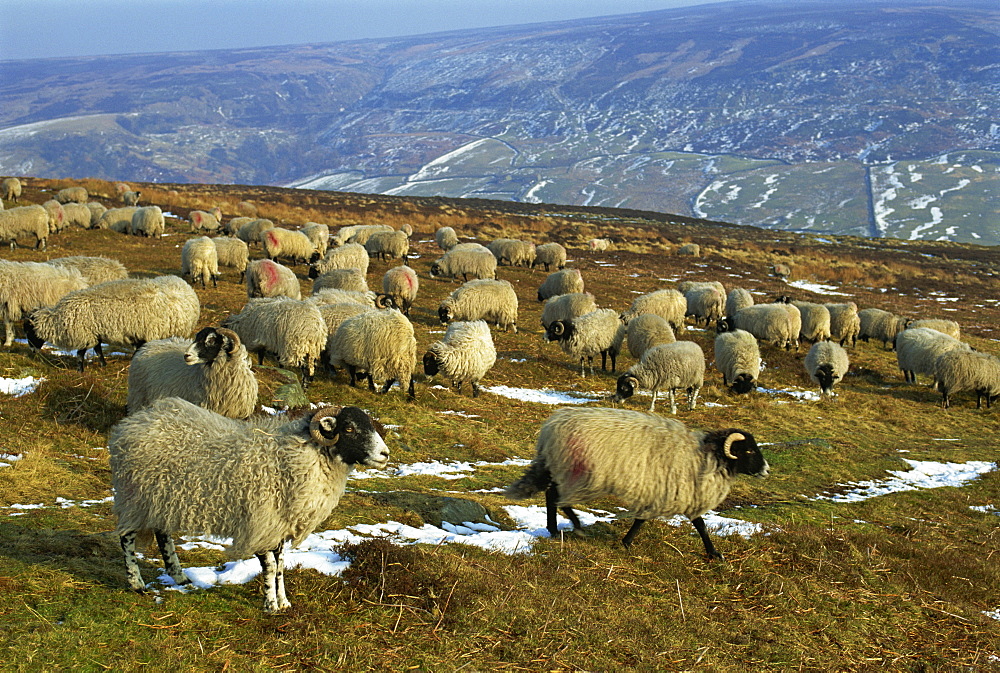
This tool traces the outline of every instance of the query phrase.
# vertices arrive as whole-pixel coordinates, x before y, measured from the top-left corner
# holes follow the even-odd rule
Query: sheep
[[[721,559],[706,530],[703,515],[723,502],[728,494],[734,477],[739,474],[765,477],[770,469],[750,432],[736,429],[706,431],[690,430],[678,421],[640,412],[611,408],[564,408],[554,412],[542,425],[537,439],[535,457],[523,476],[504,491],[507,497],[520,500],[544,490],[546,494],[547,528],[552,537],[558,534],[556,514],[560,506],[577,531],[582,527],[571,505],[605,496],[616,496],[622,500],[635,519],[621,543],[627,548],[647,518],[681,514],[688,518],[698,532],[708,558]]]
[[[363,312],[372,310],[376,307],[350,301],[336,303],[316,304],[327,327],[327,342],[321,353],[321,360],[329,370],[329,352],[331,340],[342,322],[348,318]]]
[[[77,269],[67,268],[40,263],[28,262],[17,262],[0,260],[0,317],[3,321],[5,330],[4,347],[12,347],[14,336],[14,321],[20,321],[33,310],[45,306],[51,306],[68,293],[88,286],[88,282]]]
[[[91,226],[96,229],[108,229],[121,233],[130,233],[132,224],[132,218],[138,208],[134,206],[109,209],[102,214],[95,225]]]
[[[204,231],[210,233],[218,232],[222,227],[220,220],[215,213],[198,210],[194,210],[189,212],[190,232],[192,233]]]
[[[350,385],[354,385],[361,371],[366,373],[369,389],[375,392],[375,379],[385,382],[380,393],[385,395],[396,380],[402,385],[408,384],[407,397],[414,400],[414,370],[416,363],[416,341],[412,325],[408,319],[395,309],[380,309],[360,313],[344,320],[329,340],[327,356],[330,367],[347,367]]]
[[[574,293],[580,293],[584,292],[584,282],[580,271],[577,269],[563,269],[549,274],[538,288],[537,297],[538,301],[544,301],[555,296]]]
[[[501,238],[491,242],[487,247],[497,259],[497,264],[501,265],[505,262],[512,266],[519,266],[532,267],[536,256],[536,249],[534,243],[517,239]]]
[[[904,374],[904,378],[907,383],[917,383],[917,374],[935,375],[935,362],[940,355],[951,350],[972,350],[968,345],[948,335],[929,328],[909,328],[899,333],[896,338],[895,349],[899,368]]]
[[[330,270],[335,269],[356,268],[361,270],[366,275],[370,263],[368,254],[363,245],[352,243],[348,243],[339,247],[331,248],[322,258],[317,252],[310,260],[309,278],[313,279]]]
[[[331,238],[331,243],[334,247],[338,247],[350,242],[356,242],[362,246],[370,234],[362,234],[362,240],[354,241],[355,236],[363,231],[372,229],[385,231],[393,229],[386,225],[359,225],[350,225],[342,227]]]
[[[689,290],[685,294],[686,310],[684,315],[693,317],[696,325],[703,321],[707,325],[724,317],[726,295],[719,292],[715,287],[700,287]]]
[[[987,409],[1000,395],[1000,359],[991,354],[961,349],[953,349],[938,356],[934,366],[936,387],[942,394],[942,409],[950,408],[951,396],[964,391],[974,391],[977,399],[976,409],[981,409],[984,397]]]
[[[727,318],[731,318],[738,310],[754,305],[754,300],[749,291],[743,288],[732,288],[729,292],[726,298],[725,308],[724,313]]]
[[[325,224],[313,222],[308,222],[300,228],[300,231],[307,236],[320,256],[325,255],[328,249],[330,239],[329,226]]]
[[[99,202],[89,201],[86,206],[90,212],[90,223],[84,228],[92,229],[96,228],[102,216],[107,212],[108,208]]]
[[[454,291],[440,303],[438,310],[439,319],[443,323],[459,320],[463,321],[484,320],[495,324],[506,331],[511,328],[517,334],[517,323],[518,301],[513,287],[508,281],[502,280],[479,279],[466,282]]]
[[[405,233],[408,237],[412,236],[414,229],[409,223],[405,223],[400,226],[399,231]]]
[[[342,289],[352,291],[368,292],[369,290],[365,275],[358,268],[350,268],[348,269],[333,269],[322,274],[315,279],[313,283],[313,293],[317,293],[321,290],[329,288]]]
[[[62,205],[64,213],[64,223],[65,227],[74,226],[83,229],[89,228],[92,220],[92,211],[86,204],[76,203],[67,203]]]
[[[687,390],[690,411],[694,410],[699,392],[704,382],[704,375],[706,367],[704,354],[697,343],[689,341],[679,341],[653,347],[646,351],[639,362],[631,367],[617,379],[615,401],[619,403],[632,396],[639,387],[653,391],[649,412],[654,410],[658,391],[662,388],[666,389],[670,401],[671,413],[676,414],[675,390]]]
[[[181,253],[181,277],[190,277],[192,284],[201,281],[203,288],[206,288],[209,278],[216,288],[219,275],[218,254],[216,246],[211,238],[204,236],[198,238],[190,239],[184,243]]]
[[[49,233],[57,233],[63,230],[66,225],[66,221],[65,210],[62,204],[54,199],[50,199],[42,204],[42,207],[46,209],[48,216]]]
[[[248,298],[271,297],[285,296],[297,300],[301,299],[301,289],[298,279],[291,269],[271,260],[263,259],[253,261],[248,264],[245,274],[245,282]]]
[[[259,218],[244,216],[241,216],[232,218],[222,225],[221,230],[228,236],[236,236],[236,235],[242,226],[251,222]]]
[[[541,325],[546,330],[556,321],[568,321],[597,309],[594,296],[589,293],[581,292],[561,295],[549,298],[544,304],[541,317]]]
[[[439,228],[435,233],[435,241],[439,248],[446,252],[458,244],[458,238],[456,232],[452,227],[445,226]]]
[[[89,348],[93,348],[102,366],[106,366],[101,343],[138,347],[149,341],[176,336],[186,337],[192,332],[200,316],[200,303],[194,290],[179,277],[169,275],[152,278],[134,279],[130,278],[102,283],[66,294],[54,306],[37,309],[26,318],[24,327],[29,346],[36,351],[48,342],[63,350],[76,350],[79,362],[78,369],[82,373],[85,364],[84,355]]]
[[[814,343],[829,340],[831,336],[830,327],[830,311],[825,305],[802,301],[793,301],[792,304],[799,309],[801,320],[799,335],[800,339],[807,340]]]
[[[128,270],[122,263],[117,260],[99,256],[72,256],[47,260],[47,264],[60,267],[77,269],[90,286],[104,282],[123,279],[128,277]]]
[[[127,411],[132,415],[161,397],[179,397],[229,418],[246,419],[257,410],[258,384],[246,349],[235,332],[224,328],[204,327],[192,340],[176,337],[148,342],[136,351],[129,366],[128,376]]]
[[[722,373],[724,385],[728,386],[735,394],[747,394],[756,388],[762,364],[759,346],[755,337],[747,331],[738,329],[730,329],[727,319],[719,321],[718,326],[719,331],[714,342],[715,367]]]
[[[5,210],[0,210],[0,241],[7,241],[11,249],[16,248],[16,239],[25,235],[35,236],[36,242],[35,248],[42,250],[46,247],[49,234],[49,215],[45,208],[39,205],[17,207]]]
[[[488,249],[478,244],[471,244],[476,247],[461,247],[467,244],[461,244],[451,249],[443,256],[435,261],[430,268],[430,277],[441,277],[456,278],[461,276],[464,281],[471,279],[496,279],[497,258]]]
[[[334,288],[327,288],[319,290],[306,299],[317,305],[348,302],[361,304],[369,307],[394,308],[392,300],[384,295],[378,295],[371,291],[364,292]]]
[[[248,352],[258,353],[258,364],[263,364],[265,354],[273,354],[282,367],[298,367],[301,371],[303,388],[308,388],[327,341],[327,328],[317,305],[311,302],[282,297],[250,299],[239,314],[231,315],[222,322],[223,327],[233,330],[243,342]]]
[[[650,348],[665,343],[673,343],[676,339],[673,331],[668,323],[660,316],[652,313],[647,313],[635,317],[626,324],[622,324],[619,328],[619,334],[615,339],[627,344],[628,351],[632,357],[638,360]],[[618,345],[615,351],[620,353],[621,349]]]
[[[217,237],[211,239],[216,250],[218,265],[231,268],[238,272],[240,281],[244,282],[246,270],[249,264],[249,250],[247,244],[243,241],[234,237]]]
[[[791,348],[793,342],[797,347],[799,330],[793,331],[794,327],[791,315],[786,309],[786,304],[758,304],[742,309],[736,312],[731,321],[733,327],[747,331],[754,335],[759,341],[769,343],[777,347],[786,349]]]
[[[383,295],[389,297],[393,305],[400,309],[404,315],[409,316],[409,311],[416,298],[419,288],[419,281],[416,271],[407,265],[401,265],[389,269],[383,276],[382,281]]]
[[[274,222],[268,219],[262,218],[258,218],[242,224],[236,232],[236,237],[242,240],[250,246],[261,243],[260,235],[265,231],[269,230],[275,227]]]
[[[782,263],[776,263],[771,266],[771,274],[782,280],[787,280],[791,274],[791,268],[788,264]]]
[[[81,186],[63,188],[57,192],[55,199],[62,204],[72,203],[83,204],[87,203],[89,196],[87,189]]]
[[[282,258],[289,260],[293,263],[299,262],[308,263],[317,252],[316,248],[307,236],[300,231],[296,231],[276,227],[260,232],[260,240],[268,259],[275,260]]]
[[[466,381],[470,382],[474,399],[480,395],[479,382],[496,362],[496,351],[489,328],[485,321],[460,321],[449,324],[443,339],[432,344],[423,357],[423,365],[425,376],[432,377],[440,373],[460,394],[462,385]]]
[[[833,396],[833,386],[842,379],[847,372],[849,365],[849,360],[846,352],[843,347],[832,341],[819,341],[812,346],[804,359],[804,367],[813,382],[819,385],[822,396]]]
[[[682,256],[689,256],[700,257],[700,245],[693,243],[689,243],[682,246],[677,250],[676,254]]]
[[[4,201],[10,201],[17,204],[22,192],[22,185],[19,179],[15,177],[9,177],[4,179],[0,185],[0,192]]]
[[[137,207],[141,196],[141,191],[134,191],[130,190],[122,193],[122,198],[123,204],[127,207]]]
[[[712,287],[718,290],[723,296],[727,296],[726,290],[723,284],[718,281],[693,281],[689,280],[678,283],[676,290],[682,294],[684,294],[695,289],[707,287]]]
[[[866,342],[873,338],[882,341],[884,349],[890,344],[894,344],[896,336],[904,329],[910,321],[908,319],[878,308],[867,308],[858,311],[859,331],[858,338]]]
[[[378,231],[373,233],[364,244],[367,254],[377,259],[386,260],[399,258],[405,261],[409,250],[409,238],[404,231]]]
[[[172,535],[182,531],[233,539],[227,553],[233,559],[255,554],[260,562],[265,586],[264,611],[273,613],[291,606],[285,594],[283,548],[286,540],[296,547],[330,514],[344,492],[347,477],[355,465],[384,468],[390,453],[371,418],[358,407],[327,407],[297,419],[263,416],[247,421],[232,420],[178,398],[165,398],[114,425],[109,436],[109,450],[117,529],[125,562],[128,586],[139,593],[145,590],[135,551],[137,536],[151,532],[158,543],[167,574],[179,585],[190,583],[178,559]]]
[[[563,351],[572,357],[579,359],[581,370],[579,375],[584,376],[584,360],[586,360],[593,376],[593,358],[600,353],[602,360],[602,370],[607,371],[607,361],[610,355],[612,373],[616,371],[617,352],[613,348],[620,323],[617,312],[612,309],[597,309],[568,321],[555,321],[547,328],[546,337],[549,341],[558,340]]]
[[[835,304],[831,303],[825,305],[831,313],[831,340],[836,341],[841,345],[850,344],[853,348],[860,332],[860,322],[857,305],[853,302]]]
[[[679,291],[671,289],[659,290],[636,297],[629,308],[621,314],[621,320],[626,323],[636,316],[646,313],[654,313],[665,319],[676,334],[683,334],[685,329],[685,315],[687,308],[687,301],[684,295]]]
[[[377,232],[389,232],[393,231],[392,227],[385,225],[357,225],[352,234],[346,241],[356,243],[364,246],[370,237]],[[340,233],[338,231],[338,240]]]
[[[610,239],[604,238],[595,238],[589,240],[587,244],[591,251],[601,251],[599,252],[607,251],[611,245]]]
[[[567,252],[564,246],[555,242],[550,242],[536,247],[535,252],[535,258],[530,267],[533,268],[538,264],[544,265],[546,273],[553,267],[558,270],[565,267],[567,259]]]
[[[956,321],[941,319],[918,319],[907,324],[907,328],[928,328],[933,329],[957,339],[961,339],[960,325]]]
[[[795,350],[798,351],[802,329],[803,320],[799,308],[792,303],[789,297],[783,296],[774,302],[783,307],[788,315],[790,326],[790,332],[793,336],[792,341]]]

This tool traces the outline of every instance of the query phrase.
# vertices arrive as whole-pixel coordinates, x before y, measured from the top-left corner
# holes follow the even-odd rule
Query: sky
[[[340,41],[428,33],[460,29],[564,20],[586,17],[630,13],[713,3],[709,0],[439,0],[208,0],[0,0],[0,60],[233,48]]]

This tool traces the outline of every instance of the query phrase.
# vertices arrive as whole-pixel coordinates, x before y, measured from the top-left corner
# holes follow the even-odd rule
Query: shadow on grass
[[[99,433],[106,433],[116,423],[126,416],[126,407],[111,400],[101,380],[96,379],[79,386],[55,386],[48,391],[45,404],[49,415],[61,424],[74,424]]]
[[[76,530],[39,529],[23,527],[12,521],[0,521],[0,539],[2,543],[2,555],[25,564],[42,566],[62,572],[68,572],[89,583],[96,583],[115,588],[125,588],[124,566],[121,560],[122,554],[118,538],[112,531],[86,533]]]

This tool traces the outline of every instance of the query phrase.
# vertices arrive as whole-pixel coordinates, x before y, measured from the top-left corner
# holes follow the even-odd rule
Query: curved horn
[[[390,308],[395,308],[394,304],[388,294],[377,294],[376,296],[375,303],[376,307],[381,309]]]
[[[222,327],[216,328],[216,333],[222,337],[230,340],[231,346],[225,350],[229,353],[231,353],[239,347],[241,343],[240,339],[236,332],[230,329]]]
[[[733,432],[725,440],[723,448],[724,455],[728,458],[736,460],[737,458],[731,451],[731,447],[733,443],[746,439],[744,435],[738,432]]]
[[[561,336],[565,330],[565,324],[561,321],[557,321],[551,324],[551,328],[552,332],[557,336]]]
[[[310,435],[315,442],[324,446],[331,446],[336,444],[339,439],[339,435],[336,431],[337,417],[343,407],[336,406],[334,407],[326,407],[316,412],[312,418],[309,427]]]

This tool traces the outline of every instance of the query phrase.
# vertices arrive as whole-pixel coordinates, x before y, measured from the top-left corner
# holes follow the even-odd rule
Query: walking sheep
[[[176,337],[148,342],[137,350],[129,366],[127,404],[128,413],[133,414],[160,398],[179,397],[214,412],[230,418],[246,419],[258,409],[258,384],[246,349],[235,332],[223,328],[205,327],[198,333],[193,341]]]
[[[881,341],[884,349],[889,344],[894,344],[899,333],[905,329],[910,321],[908,319],[878,308],[867,308],[859,311],[858,310],[859,328],[858,338],[866,342],[872,339]]]
[[[619,403],[630,397],[640,388],[651,390],[652,398],[649,410],[654,412],[658,391],[665,388],[669,397],[672,415],[677,413],[675,390],[686,390],[689,402],[688,410],[694,410],[699,392],[704,383],[705,363],[704,354],[698,344],[690,341],[679,341],[650,348],[644,353],[641,360],[618,378],[614,400]]]
[[[497,258],[486,248],[478,244],[460,244],[451,249],[443,256],[435,261],[430,268],[431,277],[439,277],[456,278],[461,276],[464,282],[473,279],[496,279]]]
[[[347,367],[350,385],[354,385],[362,371],[367,375],[369,389],[375,392],[375,379],[384,382],[380,394],[386,394],[395,382],[408,386],[407,394],[410,399],[415,398],[413,372],[416,365],[416,343],[412,323],[398,311],[393,309],[383,309],[363,312],[344,320],[330,339],[328,345],[328,362],[333,367]]]
[[[54,305],[64,296],[70,292],[87,287],[88,283],[78,270],[41,263],[29,262],[17,262],[0,260],[0,317],[3,321],[5,330],[4,347],[12,346],[15,334],[14,321],[20,321],[32,311],[41,307]]]
[[[248,298],[285,296],[296,300],[301,299],[301,289],[298,279],[292,270],[274,261],[264,259],[251,261],[247,267],[245,275],[245,282]]]
[[[808,352],[804,360],[804,367],[813,382],[819,385],[823,396],[833,396],[833,386],[841,380],[847,372],[849,365],[849,360],[846,352],[843,347],[832,341],[821,341],[814,344]]]
[[[260,233],[260,239],[267,258],[273,260],[284,259],[289,260],[293,263],[308,263],[317,252],[316,248],[307,236],[300,231],[296,231],[275,227]]]
[[[538,288],[537,297],[538,301],[544,301],[552,297],[560,295],[584,292],[584,282],[581,273],[578,269],[572,268],[570,269],[563,269],[549,274]]]
[[[621,313],[621,320],[626,323],[636,316],[646,313],[654,313],[666,320],[676,334],[683,334],[685,330],[685,314],[687,310],[687,300],[680,290],[664,289],[638,296],[634,299],[629,309]]]
[[[737,394],[747,394],[756,388],[762,364],[759,347],[756,338],[748,332],[740,329],[729,329],[728,320],[720,320],[717,327],[719,331],[714,342],[715,367],[723,374],[723,383]]]
[[[310,269],[307,275],[311,280],[333,269],[358,268],[366,275],[369,265],[369,256],[363,245],[352,243],[348,243],[338,247],[332,248],[321,258],[318,251],[310,261]]]
[[[438,315],[441,322],[483,320],[495,324],[506,331],[511,328],[517,334],[517,323],[518,301],[512,285],[508,281],[502,280],[479,279],[466,282],[454,291],[439,304]]]
[[[585,359],[593,376],[593,358],[600,353],[602,360],[602,370],[607,372],[607,361],[610,355],[612,373],[616,371],[617,352],[614,350],[615,338],[621,323],[616,312],[612,309],[597,309],[588,313],[568,321],[554,321],[547,330],[546,337],[550,342],[558,339],[561,350],[580,362],[580,375],[585,377],[584,364]]]
[[[961,349],[954,349],[940,355],[935,362],[935,373],[936,387],[942,394],[942,408],[946,409],[950,407],[951,396],[961,392],[972,391],[976,394],[977,402],[976,408],[980,409],[985,398],[987,409],[991,407],[993,401],[1000,397],[1000,359],[991,354]]]
[[[479,396],[479,382],[496,362],[496,351],[489,328],[485,321],[461,321],[450,323],[443,339],[432,344],[423,357],[423,366],[425,375],[432,377],[440,373],[460,394],[462,385],[466,381],[470,382],[474,398]]]
[[[435,241],[439,248],[446,252],[448,251],[457,245],[459,241],[455,230],[451,227],[446,226],[444,227],[440,227],[435,233]]]
[[[567,253],[565,247],[558,243],[554,242],[544,244],[540,245],[535,248],[535,258],[531,265],[531,269],[540,264],[544,266],[547,273],[551,266],[558,270],[565,267],[567,259]]]
[[[409,316],[409,311],[416,298],[419,288],[419,281],[416,271],[408,266],[402,265],[390,268],[383,276],[382,281],[383,294],[391,300],[392,304],[401,310],[404,315]]]
[[[264,611],[275,612],[290,606],[285,592],[283,550],[286,541],[297,547],[329,514],[344,493],[347,477],[355,465],[384,467],[390,454],[368,414],[356,407],[327,407],[295,420],[262,416],[250,421],[232,420],[177,398],[164,398],[113,426],[109,440],[114,506],[129,588],[140,593],[145,590],[135,552],[137,536],[151,532],[157,541],[167,573],[176,584],[189,584],[177,556],[172,534],[186,532],[233,539],[227,554],[237,559],[254,553],[260,561],[265,588]]]
[[[692,430],[675,420],[628,410],[605,408],[563,408],[553,413],[542,425],[536,443],[536,454],[525,474],[504,492],[511,499],[523,499],[541,491],[546,493],[547,528],[551,536],[558,535],[557,508],[561,508],[577,531],[582,526],[571,506],[606,496],[619,497],[635,519],[621,542],[628,548],[644,522],[649,518],[678,515],[686,516],[697,530],[709,559],[721,559],[706,530],[703,515],[723,502],[729,493],[733,479],[739,474],[765,477],[770,469],[750,432],[736,429],[706,431]]]
[[[555,296],[548,299],[544,304],[541,319],[542,327],[547,331],[552,324],[557,321],[569,321],[597,309],[594,296],[589,293],[581,292]]]
[[[199,281],[205,289],[209,280],[213,283],[213,287],[217,287],[217,281],[219,276],[218,253],[216,246],[211,238],[204,236],[199,238],[189,239],[184,243],[181,253],[181,277],[190,277],[192,285]]]

